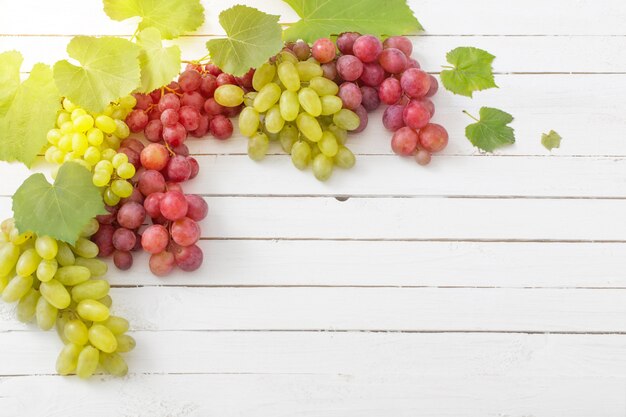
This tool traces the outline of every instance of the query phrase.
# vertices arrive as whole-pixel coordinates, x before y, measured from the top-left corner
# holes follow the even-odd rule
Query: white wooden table
[[[115,311],[130,318],[139,347],[128,358],[132,374],[123,379],[97,377],[89,382],[55,376],[54,362],[61,345],[56,336],[16,322],[11,307],[0,305],[0,417],[43,417],[72,416],[205,417],[380,416],[617,417],[626,415],[626,28],[626,3],[622,0],[481,0],[417,0],[410,2],[429,33],[414,40],[419,61],[429,71],[438,73],[448,50],[461,45],[479,46],[495,54],[498,89],[478,94],[473,102],[442,91],[436,99],[438,121],[449,128],[452,145],[427,170],[391,154],[389,135],[375,114],[368,130],[350,141],[359,161],[354,171],[339,172],[325,185],[291,167],[289,159],[277,152],[259,165],[248,160],[242,136],[224,143],[208,139],[191,144],[202,168],[199,178],[188,184],[187,190],[205,195],[212,211],[203,226],[205,264],[199,272],[158,279],[147,273],[147,256],[137,258],[131,273],[110,272]],[[135,24],[111,22],[102,12],[99,0],[0,0],[0,50],[19,49],[25,56],[24,72],[39,60],[50,64],[65,56],[65,46],[73,34],[130,35]],[[518,144],[488,157],[475,151],[463,136],[464,126],[471,122],[461,111],[476,112],[482,104],[501,108],[515,115]],[[216,15],[236,1],[205,2],[208,20],[198,34],[180,40],[186,58],[203,57],[205,40],[221,31]],[[10,216],[10,196],[28,173],[24,167],[0,165],[0,216]],[[550,154],[540,146],[540,134],[555,128],[564,138],[562,149]],[[247,3],[282,16],[284,22],[294,21],[295,15],[279,0]]]

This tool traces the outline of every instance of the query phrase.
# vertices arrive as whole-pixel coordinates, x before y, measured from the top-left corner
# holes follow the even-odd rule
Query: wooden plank
[[[504,3],[497,0],[486,0],[474,5],[461,0],[412,0],[408,3],[430,34],[494,35],[624,35],[623,20],[623,2],[619,0],[578,0],[574,8],[569,0],[554,0],[547,2],[540,0],[515,0]],[[51,3],[34,0],[24,0],[6,5],[0,20],[1,34],[115,34],[130,35],[135,31],[137,20],[132,19],[124,22],[111,21],[103,12],[101,2],[88,2],[77,0],[66,0],[63,4],[68,13],[59,13],[59,8]],[[221,1],[218,9],[208,0],[204,0],[206,22],[196,33],[201,34],[218,34],[223,32],[218,22],[219,12],[241,2],[230,0]],[[281,15],[282,23],[295,22],[297,18],[296,14],[280,0],[265,0],[261,8],[264,12]]]
[[[445,372],[447,376],[538,377],[601,377],[626,378],[626,335],[491,334],[451,333],[339,333],[317,332],[173,332],[133,332],[139,346],[134,352],[123,356],[127,359],[132,374],[178,373],[193,374],[338,374],[358,376],[399,374],[427,377],[440,375]],[[42,374],[53,374],[57,355],[61,345],[53,332],[6,332],[0,335],[4,352],[0,361],[0,375],[7,376]]]
[[[272,374],[268,375],[165,375],[135,376],[122,379],[98,378],[88,383],[77,379],[47,376],[1,378],[0,416],[7,417],[18,415],[39,416],[82,415],[87,408],[91,417],[129,416],[140,417],[168,416],[175,417],[195,417],[218,416],[222,417],[313,416],[338,417],[376,417],[390,413],[399,417],[422,415],[437,417],[531,416],[536,417],[568,416],[573,417],[621,417],[626,406],[626,379],[605,377],[537,377],[447,376],[443,370],[441,375],[424,377],[408,375],[381,376]],[[37,391],[37,402],[32,399],[32,391]]]
[[[144,287],[140,288],[115,288],[110,292],[114,300],[114,313],[128,318],[134,329],[158,331],[174,330],[305,330],[346,331],[350,330],[432,332],[451,331],[604,333],[626,332],[626,290],[576,289],[460,289],[414,288],[177,288]],[[0,330],[19,330],[31,327],[17,322],[14,317],[14,306],[0,304]]]

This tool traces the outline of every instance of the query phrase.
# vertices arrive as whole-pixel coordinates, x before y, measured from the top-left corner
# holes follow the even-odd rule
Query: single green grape
[[[123,334],[128,331],[130,326],[128,320],[121,317],[115,316],[111,316],[105,321],[101,323],[108,328],[114,335],[118,336]]]
[[[57,281],[66,286],[74,286],[84,282],[90,279],[91,275],[89,269],[83,266],[71,265],[73,266],[65,266],[58,269],[55,278]]]
[[[102,131],[100,129],[93,127],[86,132],[86,136],[90,145],[95,146],[99,146],[103,143],[104,139],[104,135]]]
[[[315,63],[307,61],[301,61],[296,64],[296,68],[298,72],[301,82],[309,82],[316,77],[319,77],[323,75],[323,71],[319,63]]]
[[[110,175],[112,175],[114,170],[114,167],[111,161],[104,159],[100,161],[95,165],[95,171],[102,171],[106,172]],[[120,155],[116,153],[115,155]],[[121,154],[124,155],[125,157],[125,154]]]
[[[95,372],[98,366],[99,362],[99,350],[91,346],[84,346],[78,356],[76,368],[76,374],[82,379],[87,379],[91,377]]]
[[[131,110],[136,106],[137,102],[136,98],[131,95],[130,95],[122,97],[119,101],[119,105],[124,108],[127,109]]]
[[[290,122],[296,120],[297,117],[300,111],[300,103],[298,99],[298,94],[295,92],[287,90],[282,92],[279,103],[281,115],[284,120]]]
[[[128,371],[128,366],[124,360],[119,354],[115,353],[100,353],[100,364],[104,370],[108,373],[113,376],[120,377],[127,375]]]
[[[333,120],[334,124],[341,128],[349,131],[354,130],[358,128],[360,124],[360,119],[358,115],[354,112],[350,110],[346,109],[342,109],[333,116]]]
[[[244,95],[245,93],[243,89],[236,85],[226,84],[217,88],[214,93],[214,98],[217,103],[223,106],[228,107],[236,107],[242,104],[244,100]]]
[[[108,307],[98,301],[90,299],[86,299],[79,302],[76,310],[79,315],[84,319],[89,321],[98,322],[105,321],[110,315]]]
[[[328,95],[320,97],[322,108],[321,115],[328,116],[333,115],[341,110],[343,106],[343,103],[340,97]]]
[[[112,162],[112,167],[116,169],[118,168],[123,164],[128,163],[128,156],[124,153],[117,153],[113,158],[111,162]]]
[[[264,133],[258,132],[249,139],[248,144],[248,155],[252,160],[259,161],[265,158],[269,149],[269,140],[268,136]]]
[[[107,149],[102,150],[101,154],[102,156],[102,160],[105,160],[111,162],[117,153],[114,149],[107,148]]]
[[[291,152],[291,158],[294,165],[297,169],[304,170],[308,166],[311,160],[311,147],[306,141],[300,140],[295,143],[292,147]]]
[[[99,250],[97,244],[88,239],[83,237],[79,237],[76,242],[72,247],[74,253],[79,256],[83,258],[95,258],[98,254]]]
[[[339,86],[334,82],[322,76],[312,78],[309,86],[320,96],[328,96],[326,95],[334,96],[338,94],[339,90]]]
[[[58,252],[58,245],[56,239],[49,236],[38,236],[35,241],[35,247],[38,254],[41,258],[47,260],[51,260],[55,258]]]
[[[82,348],[81,346],[71,343],[64,346],[57,358],[56,365],[56,369],[59,374],[63,376],[69,375],[75,372],[77,367],[79,355],[80,355]]]
[[[95,120],[95,126],[103,132],[110,135],[114,133],[117,128],[117,125],[114,120],[110,116],[102,115],[98,115]]]
[[[89,330],[83,321],[79,319],[74,319],[67,322],[64,327],[64,334],[66,339],[75,344],[81,346],[85,345],[89,340]]]
[[[110,188],[114,194],[121,198],[127,198],[131,196],[133,192],[133,186],[128,181],[119,179],[113,181]]]
[[[339,147],[337,140],[333,133],[329,131],[324,131],[322,138],[318,144],[318,146],[321,152],[328,157],[332,158],[337,154]]]
[[[58,148],[64,152],[68,152],[72,151],[73,147],[73,143],[72,142],[73,137],[70,133],[66,133],[61,136],[61,137],[58,143]]]
[[[110,288],[109,283],[105,280],[89,280],[73,287],[71,291],[71,296],[74,301],[79,303],[84,300],[95,300],[100,299],[108,295]]]
[[[45,331],[52,329],[56,322],[58,314],[58,309],[50,304],[44,297],[39,297],[36,308],[36,318],[37,324],[39,328]]]
[[[260,113],[264,113],[268,110],[275,104],[279,101],[282,91],[279,85],[275,83],[269,83],[265,85],[257,95],[254,101],[254,108]]]
[[[114,132],[115,136],[121,139],[125,139],[129,137],[130,135],[130,130],[127,124],[122,120],[116,118],[114,121],[116,125],[116,128]],[[125,118],[125,114],[122,118],[123,119]]]
[[[290,91],[297,92],[301,87],[300,82],[300,78],[297,70],[293,62],[286,61],[279,64],[277,70],[278,76],[281,82],[286,89]]]
[[[258,112],[252,107],[245,107],[239,116],[238,122],[240,131],[244,136],[250,137],[258,131],[260,123],[260,116]]]
[[[306,138],[314,142],[318,142],[322,136],[322,129],[319,123],[316,118],[307,113],[301,113],[298,117],[296,121],[298,128]]]
[[[50,280],[41,284],[40,289],[41,294],[50,304],[59,309],[64,309],[68,307],[71,302],[71,298],[69,293],[63,284],[55,279]]]
[[[281,63],[286,62],[287,62],[291,63],[295,65],[295,64],[300,61],[298,59],[293,53],[285,51],[281,51],[277,56],[277,61]]]
[[[42,282],[47,282],[52,280],[58,269],[58,263],[56,259],[48,260],[43,259],[39,264],[37,268],[36,275],[38,279]]]
[[[121,199],[119,195],[117,195],[110,187],[105,190],[103,197],[104,203],[110,206],[115,206],[119,203]]]
[[[89,146],[85,151],[83,157],[86,162],[93,166],[97,164],[101,159],[101,154],[98,148],[94,146]]]
[[[52,129],[48,131],[47,135],[47,139],[49,143],[53,145],[57,145],[62,136],[61,130],[57,129]]]
[[[135,174],[136,170],[133,164],[132,164],[128,162],[122,164],[118,167],[116,171],[118,176],[123,179],[128,179],[132,178]]]
[[[27,277],[31,275],[36,271],[41,259],[37,252],[33,247],[24,251],[20,256],[17,262],[16,267],[16,272],[19,276],[23,277]]]
[[[22,277],[18,275],[12,278],[4,289],[2,293],[2,298],[5,302],[10,303],[16,302],[29,292],[33,285],[33,276]]]
[[[0,245],[0,277],[7,276],[15,267],[20,256],[20,251],[19,247],[11,242],[7,242]]]
[[[72,123],[71,119],[71,115],[69,112],[65,111],[60,111],[57,117],[56,124],[60,129],[64,124],[68,122]]]
[[[116,337],[117,341],[117,352],[120,353],[126,353],[131,351],[135,348],[136,344],[136,341],[130,336],[126,334],[123,334]]]
[[[267,112],[265,116],[265,127],[268,132],[272,134],[278,134],[283,128],[285,124],[285,120],[283,119],[279,105],[275,105],[270,108]]]
[[[82,132],[83,133],[88,131],[93,128],[95,122],[92,116],[88,115],[89,114],[85,114],[73,119],[74,130],[78,132]]]
[[[313,117],[317,117],[321,115],[322,111],[322,104],[318,95],[312,88],[306,87],[300,90],[298,94],[298,98],[299,102],[303,109]]]
[[[101,324],[93,324],[89,330],[89,342],[95,347],[101,351],[107,353],[114,353],[117,349],[117,340],[115,335],[105,326]]]
[[[96,167],[96,170],[93,176],[92,181],[95,186],[99,187],[103,187],[109,184],[109,183],[111,179],[111,175],[107,173],[107,172],[103,170],[98,170]]]
[[[68,244],[64,242],[58,242],[58,251],[56,259],[59,265],[63,266],[67,266],[74,265],[75,261],[75,256]]]
[[[79,117],[87,115],[87,113],[84,109],[80,108],[76,108],[72,111],[71,112],[71,120],[74,121],[78,119]]]
[[[32,287],[19,301],[17,307],[17,311],[16,311],[18,320],[23,323],[27,323],[31,322],[34,318],[36,313],[36,309],[37,303],[40,297],[40,293]]]
[[[299,137],[299,132],[296,126],[292,124],[286,124],[279,134],[279,138],[282,148],[285,152],[290,154],[293,146],[297,141]]]
[[[255,71],[252,82],[254,90],[259,91],[268,84],[272,82],[276,75],[276,69],[275,65],[269,63],[265,63]]]
[[[318,154],[313,161],[313,172],[316,178],[320,181],[327,181],[331,176],[333,172],[333,168],[334,164],[332,159],[322,153]]]
[[[77,108],[78,107],[67,98],[64,98],[62,101],[62,105],[64,109],[68,112],[72,112],[73,110]]]
[[[89,258],[77,257],[75,264],[76,265],[87,267],[90,271],[92,277],[98,277],[103,276],[107,273],[108,269],[107,263],[99,259],[93,258]],[[97,299],[107,294],[105,294],[100,297],[90,297],[92,298]]]
[[[348,134],[347,130],[343,129],[340,128],[333,123],[328,126],[328,130],[334,134],[337,140],[341,145],[345,145],[345,142],[346,144],[348,138]]]

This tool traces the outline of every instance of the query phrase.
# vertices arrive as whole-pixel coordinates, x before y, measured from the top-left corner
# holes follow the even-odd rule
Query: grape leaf
[[[181,49],[177,46],[163,47],[162,45],[160,32],[155,28],[147,28],[138,34],[137,39],[137,43],[142,49],[139,58],[141,66],[141,83],[140,92],[148,93],[167,84],[180,72],[181,60]]]
[[[187,32],[192,32],[198,29],[204,22],[204,9],[199,0],[104,0],[104,11],[112,20],[122,21],[132,17],[137,16],[141,18],[138,28],[141,31],[149,27],[153,27],[159,30],[164,39],[171,39],[176,38]]]
[[[10,62],[1,61],[0,68],[0,160],[12,162],[19,161],[30,167],[39,152],[47,141],[46,137],[48,130],[54,127],[57,111],[60,107],[60,95],[54,82],[51,69],[45,64],[35,64],[28,78],[20,85],[19,78],[19,70],[21,62],[21,54],[10,56]],[[15,74],[17,74],[17,85],[15,81]]]
[[[445,67],[450,69],[441,72],[441,79],[446,89],[456,94],[471,97],[475,91],[480,91],[491,88],[498,88],[494,79],[492,64],[495,57],[486,51],[472,47],[460,47],[450,51],[447,55],[447,61],[454,67]]]
[[[280,16],[270,15],[248,6],[237,5],[220,13],[219,20],[228,37],[221,39],[214,39],[207,42],[207,47],[210,53],[212,61],[225,72],[238,76],[245,74],[251,68],[256,68],[263,64],[271,56],[280,51],[283,46],[281,26],[278,22]]]
[[[39,235],[47,235],[70,244],[74,244],[85,225],[98,214],[107,214],[98,188],[92,182],[92,174],[84,167],[74,162],[67,162],[60,167],[55,181],[52,186],[41,173],[35,174],[26,179],[13,196],[13,203],[12,207],[17,228],[21,231],[31,231]]]
[[[111,102],[129,94],[140,85],[139,47],[131,42],[120,38],[108,37],[99,38],[83,36],[76,36],[70,42],[67,48],[69,56],[80,62],[83,66],[76,66],[65,60],[57,62],[54,66],[54,78],[61,94],[77,104],[92,112],[101,112]]]
[[[560,148],[562,137],[558,133],[552,130],[547,134],[542,134],[541,144],[548,150],[551,151],[555,148]]]
[[[480,120],[477,119],[465,112],[469,116],[478,122],[467,126],[466,131],[466,135],[472,144],[480,149],[488,152],[492,152],[496,149],[503,146],[515,143],[514,129],[508,126],[514,119],[511,115],[499,109],[484,107],[480,111]]]
[[[348,31],[353,31],[377,35],[401,35],[412,34],[423,31],[423,27],[415,17],[405,0],[285,0],[296,12],[302,19],[288,28],[284,32],[285,40],[291,41],[302,39],[311,43],[318,39]]]

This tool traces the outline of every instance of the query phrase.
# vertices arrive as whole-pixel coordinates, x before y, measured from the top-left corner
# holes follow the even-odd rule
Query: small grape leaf
[[[48,182],[42,173],[35,174],[26,179],[13,196],[13,203],[12,207],[17,228],[21,231],[31,231],[39,235],[48,235],[54,238],[71,244],[75,243],[85,225],[93,218],[98,215],[107,213],[102,198],[98,189],[92,182],[92,174],[84,167],[74,162],[67,162],[60,167],[53,185]]]
[[[11,162],[16,161],[22,162],[29,167],[47,141],[46,137],[48,130],[54,127],[57,111],[60,107],[60,96],[53,79],[52,72],[49,66],[42,64],[35,64],[28,78],[20,85],[19,78],[19,71],[22,57],[19,53],[9,55],[10,60],[5,62],[1,60],[4,54],[0,56],[0,111],[0,160]],[[17,85],[15,81],[17,75]]]
[[[284,34],[285,40],[290,41],[301,39],[311,43],[318,39],[348,31],[353,31],[377,35],[401,35],[414,34],[424,30],[405,0],[285,0],[296,12],[301,20],[287,28]]]
[[[558,133],[552,130],[547,134],[542,134],[541,144],[548,150],[551,151],[555,148],[560,148],[562,137]]]
[[[198,29],[204,22],[204,9],[199,0],[103,0],[104,12],[112,19],[118,21],[122,21],[132,17],[137,16],[142,19],[137,29],[141,31],[149,27],[153,27],[159,30],[164,39],[173,39],[182,35],[187,32],[192,32]]]
[[[83,65],[78,67],[65,60],[57,62],[54,66],[54,78],[61,94],[77,104],[92,112],[101,112],[111,102],[129,94],[140,85],[139,47],[130,41],[113,37],[105,37],[99,38],[83,36],[76,36],[70,42],[67,48],[68,55]]]
[[[138,34],[137,39],[137,43],[142,49],[139,57],[141,68],[141,83],[140,92],[148,93],[167,84],[180,72],[181,60],[181,49],[177,46],[163,47],[160,32],[155,28],[147,28]]]
[[[514,129],[507,125],[511,123],[514,119],[511,115],[499,109],[484,107],[480,111],[480,120],[477,119],[465,112],[469,116],[473,118],[477,123],[467,126],[466,131],[466,135],[472,144],[482,150],[488,152],[492,152],[496,149],[503,146],[515,143]]]
[[[494,79],[492,64],[496,57],[486,51],[472,47],[460,47],[450,51],[447,55],[447,61],[453,66],[452,68],[441,72],[441,79],[446,89],[456,94],[471,97],[475,91],[480,91],[491,88],[498,88]]]
[[[248,6],[237,5],[220,13],[219,20],[226,32],[227,38],[210,40],[206,44],[211,56],[212,61],[225,72],[238,76],[245,74],[251,68],[256,68],[266,62],[270,56],[280,51],[283,46],[282,37],[282,30],[279,22],[279,16],[270,15]]]

